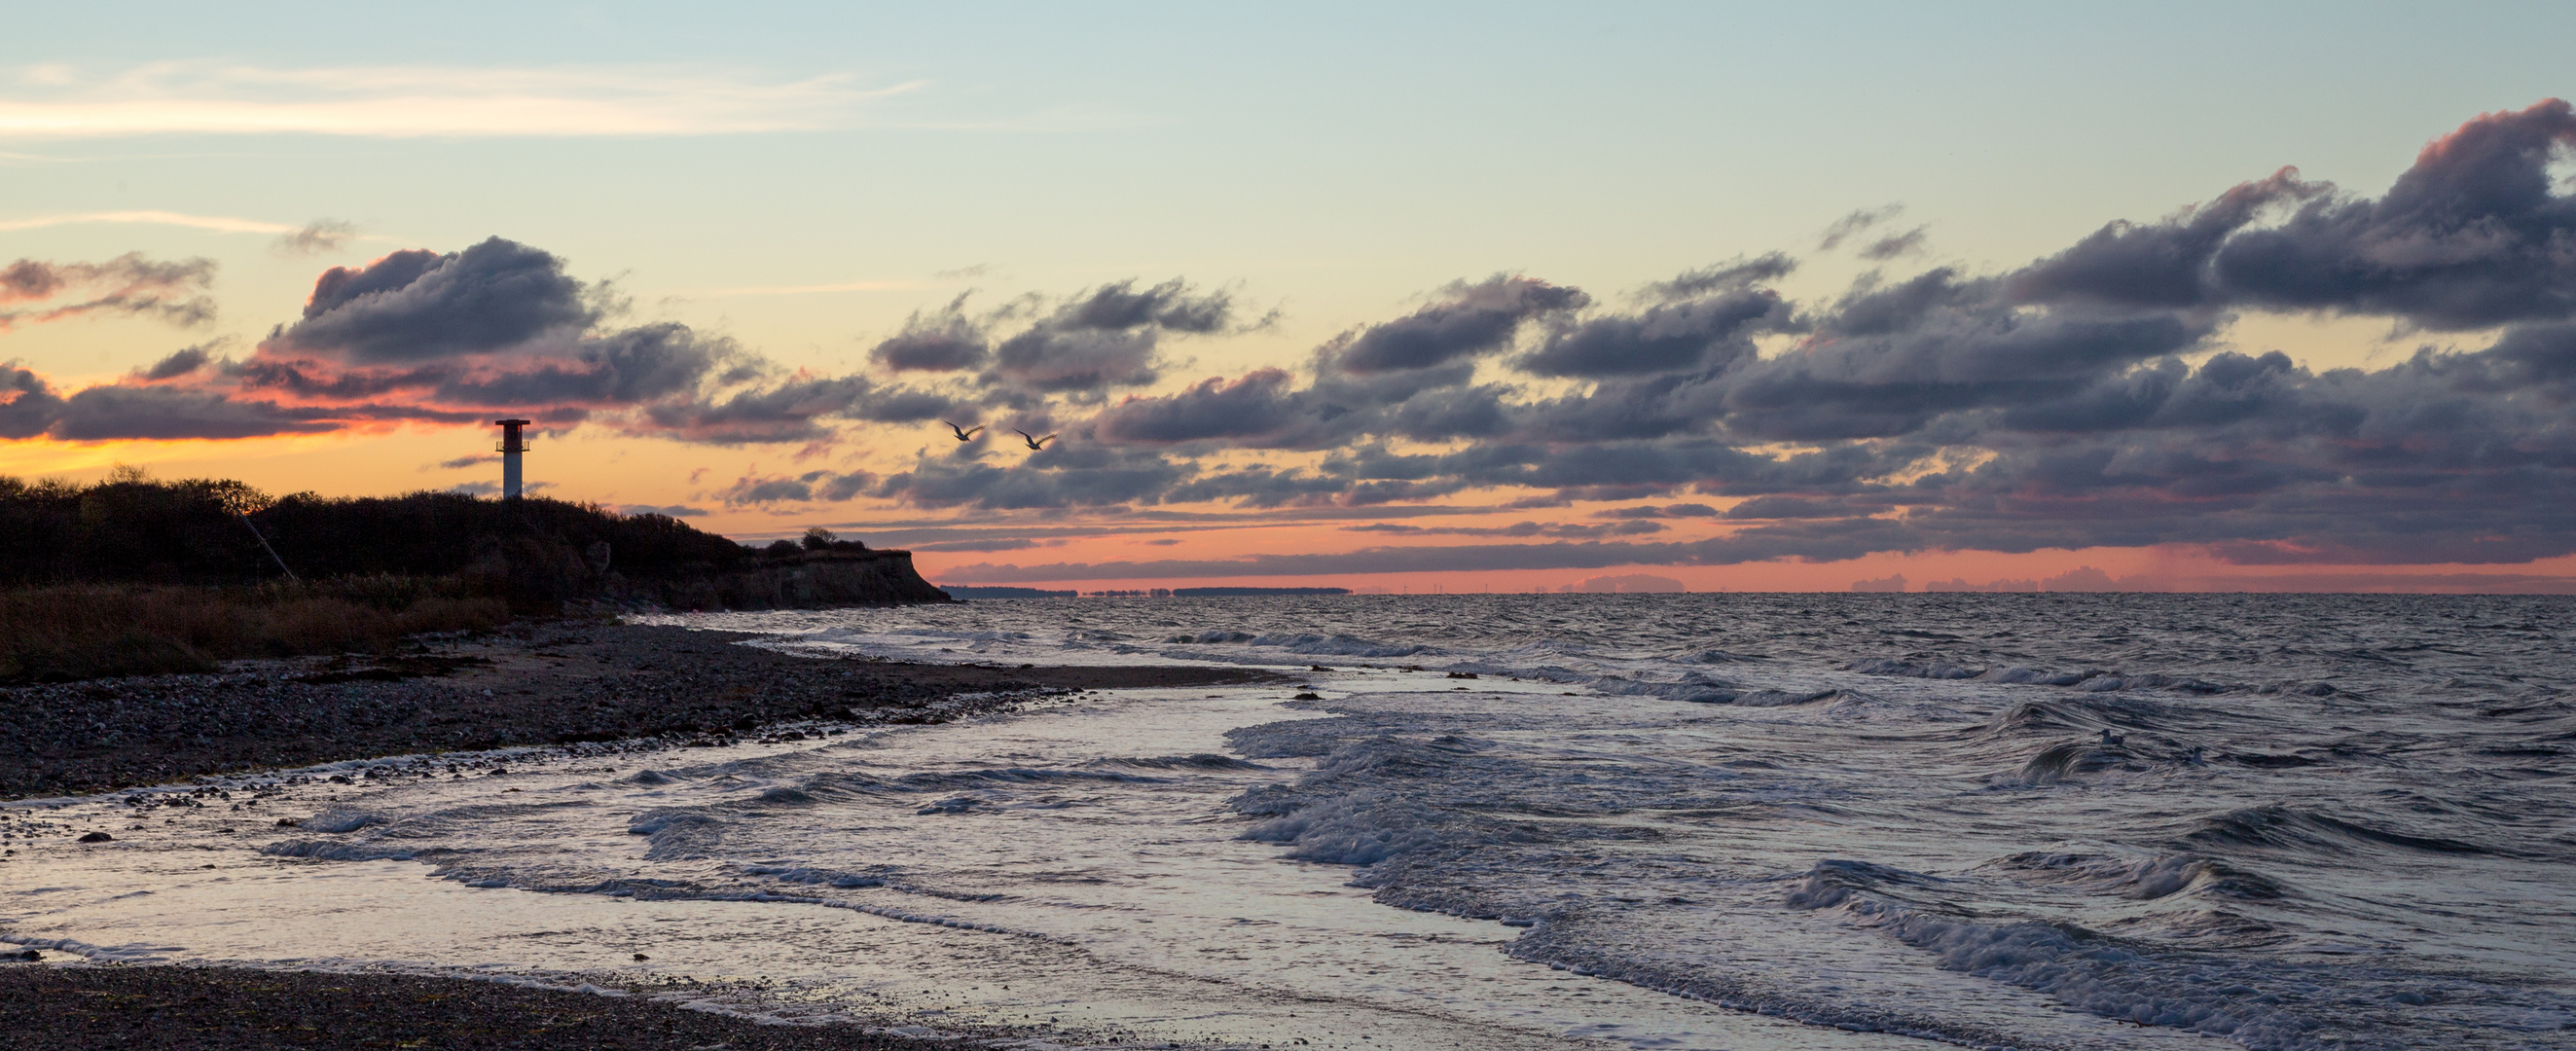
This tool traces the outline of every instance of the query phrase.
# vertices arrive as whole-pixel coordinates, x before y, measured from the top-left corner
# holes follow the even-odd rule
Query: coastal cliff
[[[820,550],[764,559],[757,564],[690,575],[638,580],[612,580],[605,590],[611,598],[652,601],[672,608],[689,610],[800,608],[839,606],[889,606],[953,601],[949,595],[922,578],[914,568],[910,551],[897,550]]]

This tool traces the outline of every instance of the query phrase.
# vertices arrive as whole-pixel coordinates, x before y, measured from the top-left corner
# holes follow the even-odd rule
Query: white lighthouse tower
[[[493,422],[503,428],[502,441],[496,448],[502,455],[503,471],[502,494],[505,499],[515,500],[522,496],[522,457],[527,448],[521,430],[532,421],[521,419],[501,419]]]

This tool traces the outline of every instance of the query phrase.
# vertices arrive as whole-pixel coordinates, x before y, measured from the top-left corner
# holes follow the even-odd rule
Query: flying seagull
[[[1041,450],[1047,441],[1054,439],[1058,435],[1052,434],[1042,437],[1033,437],[1026,432],[1014,429],[1014,433],[1021,434],[1028,448],[1032,450]]]
[[[962,428],[958,425],[948,421],[942,420],[941,422],[952,429],[958,441],[962,442],[971,441],[975,435],[986,428],[982,425],[978,425],[972,428]]]

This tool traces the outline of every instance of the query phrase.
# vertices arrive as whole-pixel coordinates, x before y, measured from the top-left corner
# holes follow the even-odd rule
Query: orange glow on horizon
[[[879,546],[900,546],[906,533],[950,537],[961,527],[1008,545],[1015,522],[1031,531],[1024,548],[984,551],[937,550],[940,539],[917,543],[916,566],[934,583],[1013,585],[1084,591],[1235,585],[1301,587],[1334,586],[1399,594],[1556,591],[1592,578],[1639,574],[1675,581],[1691,592],[1824,592],[1902,577],[1905,591],[1921,592],[1933,584],[2037,586],[2088,567],[2115,586],[2139,590],[2236,591],[2576,591],[2576,556],[2505,566],[2238,565],[2189,545],[2002,553],[1959,550],[1877,555],[1835,562],[1772,561],[1730,565],[1625,564],[1577,568],[1281,574],[1221,569],[1175,577],[1125,574],[1116,565],[1180,560],[1221,563],[1257,557],[1558,542],[1577,552],[1586,540],[1461,535],[1437,530],[1599,523],[1610,504],[1534,509],[1494,509],[1514,493],[1464,494],[1460,513],[1382,519],[1294,518],[1190,519],[1181,513],[1226,515],[1227,505],[1148,509],[1130,514],[945,511],[866,502],[729,508],[718,492],[735,476],[804,466],[770,456],[579,429],[539,445],[527,467],[540,495],[626,507],[686,506],[704,511],[684,519],[699,528],[749,542],[794,535],[817,523]],[[144,467],[157,478],[226,477],[275,493],[314,491],[329,495],[383,495],[498,481],[498,465],[478,461],[492,446],[489,428],[408,423],[308,435],[236,440],[77,442],[31,439],[5,443],[0,474],[94,480],[118,463]],[[1664,531],[1602,540],[1668,545],[1722,536],[1745,523],[1698,518],[1666,520]],[[1103,570],[1079,579],[1045,580],[1056,563]],[[1424,532],[1356,531],[1373,522],[1413,526]],[[1678,498],[1727,505],[1729,499]]]

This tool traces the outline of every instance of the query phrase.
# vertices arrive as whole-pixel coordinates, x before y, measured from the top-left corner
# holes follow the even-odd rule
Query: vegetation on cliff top
[[[304,492],[275,499],[237,480],[156,481],[122,472],[100,484],[28,483],[0,475],[0,583],[17,586],[125,582],[227,586],[264,583],[284,576],[280,566],[301,578],[383,575],[441,576],[474,573],[478,563],[510,562],[529,543],[583,557],[611,557],[626,575],[698,573],[735,567],[760,556],[752,549],[659,514],[620,515],[592,505],[540,498],[501,501],[430,490],[393,497],[327,498]]]

